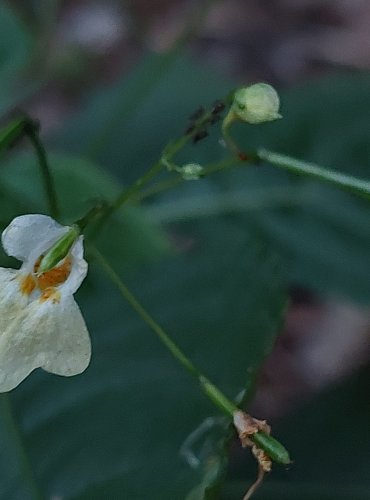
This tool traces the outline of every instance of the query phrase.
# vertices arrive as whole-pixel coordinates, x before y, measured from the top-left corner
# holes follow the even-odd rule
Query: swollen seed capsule
[[[252,124],[257,124],[281,118],[279,113],[280,101],[278,94],[273,87],[265,83],[260,83],[239,89],[235,92],[232,110],[238,118]]]
[[[260,431],[250,436],[250,439],[261,449],[274,461],[280,464],[286,465],[291,463],[288,451],[286,450],[284,446],[271,436],[264,432]]]

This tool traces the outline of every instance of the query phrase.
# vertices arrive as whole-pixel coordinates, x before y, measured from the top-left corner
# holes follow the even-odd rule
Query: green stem
[[[137,194],[134,198],[135,202],[140,201],[155,195],[169,190],[179,185],[189,181],[185,180],[181,175],[177,175],[179,176],[169,178],[159,182],[155,184],[146,190]],[[207,177],[215,173],[227,170],[232,168],[236,166],[244,165],[246,163],[235,157],[231,157],[223,160],[219,162],[211,164],[205,166],[202,174],[202,178]]]
[[[184,179],[180,176],[175,177],[171,177],[157,183],[150,187],[144,191],[138,193],[134,198],[134,202],[140,202],[143,200],[169,190],[183,183]]]
[[[201,373],[198,369],[157,322],[152,317],[131,292],[101,253],[94,247],[91,248],[93,254],[103,269],[111,280],[117,287],[121,294],[125,299],[157,336],[160,340],[173,356],[185,369],[192,377],[196,379],[205,395],[222,411],[233,420],[234,413],[239,410],[235,403],[230,400],[205,376]],[[283,446],[271,436],[262,431],[259,431],[250,437],[252,441],[266,451],[271,458],[279,463],[285,464],[290,462],[288,453]]]
[[[222,134],[226,145],[232,153],[234,153],[238,158],[240,155],[240,151],[238,146],[230,134],[229,130],[231,125],[239,119],[237,117],[231,108],[228,113],[225,117],[222,123]]]
[[[75,225],[77,225],[81,233],[82,232],[83,232],[89,224],[91,224],[100,214],[104,213],[104,209],[105,211],[107,204],[102,200],[98,200],[82,217],[75,221]]]
[[[16,144],[18,140],[22,139],[25,134],[25,129],[28,124],[28,120],[25,118],[17,118],[12,121],[7,125],[0,130],[0,152],[6,151]]]
[[[112,203],[107,205],[105,209],[102,210],[102,213],[98,221],[90,233],[89,238],[91,241],[95,239],[98,234],[103,227],[105,223],[114,212],[125,204],[129,199],[137,194],[141,189],[145,185],[154,177],[158,174],[163,167],[162,162],[158,161],[128,188],[122,191]]]
[[[135,182],[132,186],[122,192],[116,199],[107,209],[104,215],[104,217],[110,216],[112,212],[123,206],[124,204],[147,184],[154,177],[160,172],[163,167],[162,163],[159,161],[152,166],[147,172],[138,179]]]
[[[50,214],[54,218],[58,217],[59,213],[57,199],[56,191],[53,179],[50,168],[48,163],[46,151],[39,137],[39,135],[34,124],[31,124],[26,128],[25,132],[34,148],[37,156],[43,180],[45,192],[47,196]]]
[[[38,484],[37,479],[33,470],[32,463],[28,455],[24,445],[21,433],[15,419],[12,409],[10,398],[8,394],[1,394],[0,400],[5,422],[10,436],[12,436],[19,454],[21,463],[21,467],[25,477],[26,477],[32,496],[35,500],[44,500],[45,497]]]
[[[364,180],[319,166],[315,164],[306,162],[284,155],[262,149],[257,150],[257,158],[271,164],[299,175],[304,175],[333,184],[341,188],[345,189],[369,199],[370,197],[370,181]]]
[[[128,202],[132,198],[138,194],[140,190],[154,178],[158,174],[159,174],[163,167],[167,167],[171,163],[171,159],[190,141],[211,117],[213,113],[209,112],[203,115],[194,125],[192,132],[181,136],[175,141],[168,143],[164,149],[160,159],[151,167],[128,188],[123,190],[112,203],[108,204],[106,208],[104,209],[98,222],[90,233],[89,238],[94,240],[110,216],[118,209]],[[230,100],[230,94],[224,98],[226,100]],[[218,165],[215,170],[220,169]],[[236,159],[232,159],[233,163]],[[215,169],[215,165],[211,168]]]
[[[26,136],[28,138],[35,150],[43,179],[45,192],[47,196],[48,200],[50,214],[55,218],[59,213],[58,208],[56,192],[50,168],[48,164],[46,151],[39,137],[37,124],[33,120],[26,116],[15,119],[2,129],[0,131],[0,152],[10,149],[15,144],[21,139]]]
[[[152,317],[139,302],[131,292],[101,253],[93,246],[92,253],[111,280],[117,287],[121,294],[144,321],[152,330],[177,361],[185,368],[188,373],[198,381],[202,389],[211,401],[217,405],[223,412],[232,417],[234,412],[238,409],[236,405],[220,392],[196,367],[164,330]]]
[[[168,143],[164,149],[162,154],[161,161],[165,164],[171,160],[188,142],[194,138],[197,134],[205,125],[209,124],[212,119],[213,115],[212,110],[204,113],[193,125],[191,132],[183,135],[175,141]],[[219,100],[219,101],[224,103],[226,107],[232,103],[233,92],[229,92],[229,93]]]
[[[228,157],[221,161],[216,163],[211,164],[205,167],[204,170],[203,174],[205,177],[219,172],[228,170],[235,167],[236,166],[241,166],[245,165],[245,161],[238,158],[232,157]]]

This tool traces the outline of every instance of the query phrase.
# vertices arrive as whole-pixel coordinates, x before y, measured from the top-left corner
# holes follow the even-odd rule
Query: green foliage
[[[141,79],[150,79],[154,63],[160,64],[160,58],[151,56],[135,68],[128,78],[126,75],[109,87],[105,86],[92,91],[75,117],[53,138],[53,143],[68,150],[97,159],[116,175],[127,183],[136,179],[139,172],[144,170],[159,157],[163,148],[167,142],[182,134],[187,127],[188,117],[201,105],[211,104],[214,100],[229,93],[231,84],[219,75],[210,78],[209,73],[200,69],[187,59],[179,59],[145,98],[137,99],[136,92],[137,82]],[[222,148],[218,147],[213,153],[207,150],[206,162],[219,158]],[[197,154],[197,148],[191,148],[193,156]],[[122,109],[122,114],[117,116],[117,109]],[[186,159],[193,161],[197,158],[192,156]],[[106,130],[110,132],[107,138]]]
[[[174,192],[158,196],[150,206],[150,213],[153,219],[176,228],[177,233],[193,236],[193,226],[188,223],[201,218],[203,230],[217,221],[222,225],[225,239],[232,245],[234,230],[256,233],[283,257],[290,280],[329,295],[341,295],[364,303],[370,298],[369,250],[370,246],[368,203],[340,190],[266,166],[249,166],[208,179],[186,184]],[[369,179],[369,131],[370,79],[368,75],[330,77],[282,94],[282,121],[257,127],[237,126],[233,130],[241,147],[246,150],[263,147],[323,165],[338,171]],[[152,93],[137,105],[136,112],[115,122],[115,128],[104,147],[96,148],[94,152],[110,169],[123,179],[130,181],[159,155],[166,141],[185,128],[187,116],[200,104],[206,105],[229,91],[231,85],[185,61],[179,61]],[[362,483],[367,473],[362,469],[357,470],[358,484],[354,485],[349,476],[346,483],[334,489],[329,482],[340,482],[340,475],[355,452],[350,443],[357,443],[363,434],[363,427],[354,426],[350,432],[351,439],[343,439],[339,428],[335,434],[332,424],[336,414],[348,406],[351,395],[339,392],[336,405],[328,398],[325,450],[313,447],[320,424],[317,420],[323,410],[317,410],[315,401],[311,409],[315,424],[308,427],[309,417],[303,417],[293,430],[294,419],[290,420],[281,435],[278,427],[275,434],[291,449],[295,464],[282,480],[276,480],[276,470],[255,498],[319,498],[368,498],[368,489]],[[96,116],[94,137],[99,137],[100,123],[103,131],[114,115],[116,99],[128,100],[139,74],[119,82],[112,88],[93,92],[90,102],[76,118],[73,126],[68,128],[59,140],[77,151],[91,151],[95,148],[80,148],[81,131],[92,126],[92,117]],[[215,453],[204,466],[204,477],[189,498],[206,498],[226,469],[222,454]],[[181,156],[181,162],[195,161],[204,164],[219,158],[223,151],[217,142],[218,134],[214,132],[206,141],[187,148]],[[247,490],[246,475],[253,481],[255,473],[255,463],[240,470],[243,482],[228,489],[224,500],[238,498]],[[327,469],[321,458],[328,455],[333,468],[326,477]],[[342,446],[340,467],[336,466],[338,441]],[[302,475],[291,483],[291,476],[298,467]],[[339,426],[345,426],[345,419],[338,419]],[[325,476],[318,481],[316,475],[319,471]],[[369,465],[364,457],[363,462],[365,468]],[[121,150],[124,137],[124,156]],[[104,111],[104,121],[99,118]]]
[[[166,223],[210,216],[206,202],[201,201],[206,195],[212,204],[212,215],[232,219],[247,231],[256,230],[284,258],[291,281],[305,285],[324,294],[346,296],[363,303],[370,298],[370,274],[368,265],[370,242],[368,227],[370,208],[367,202],[338,189],[266,166],[257,168],[248,166],[210,179],[194,183],[161,198],[153,208],[156,213],[160,202],[167,202]],[[148,60],[129,78],[122,79],[111,87],[94,91],[80,113],[58,138],[58,143],[79,152],[95,155],[120,178],[130,182],[159,155],[166,142],[185,130],[188,116],[200,105],[210,105],[216,98],[227,94],[233,85],[206,69],[201,69],[187,60],[179,60],[145,99],[132,103],[137,79],[149,75],[152,61]],[[370,103],[370,77],[366,75],[331,77],[282,94],[282,120],[257,126],[236,125],[233,130],[241,147],[247,151],[263,147],[323,165],[338,171],[369,179],[370,153],[367,132],[370,122],[367,110]],[[221,157],[224,149],[218,144],[219,132],[211,130],[211,137],[196,146],[190,145],[180,157],[184,162],[195,161],[203,165]],[[124,107],[130,103],[130,112],[116,119],[117,100]],[[99,142],[99,129],[103,137],[107,129],[112,132],[104,143]],[[95,136],[96,148],[86,145]],[[225,207],[225,195],[230,200]]]
[[[326,392],[291,415],[274,430],[288,446],[294,458],[294,464],[288,472],[275,471],[274,478],[268,478],[265,485],[256,496],[256,500],[271,500],[276,498],[290,500],[300,499],[309,500],[316,498],[326,500],[347,499],[364,500],[370,497],[369,454],[370,429],[368,424],[370,416],[370,408],[368,394],[369,368],[362,370],[351,379]],[[236,482],[225,489],[222,500],[233,500],[240,497],[247,487],[246,483]],[[245,477],[245,471],[240,468],[235,474],[241,478]]]
[[[116,196],[120,190],[118,183],[108,174],[90,162],[82,159],[63,155],[50,155],[50,163],[55,179],[62,214],[61,223],[73,223],[85,213],[98,200],[110,200]],[[101,247],[119,269],[144,261],[152,260],[166,253],[170,248],[165,236],[157,225],[151,222],[143,211],[139,208],[129,207],[116,213],[105,229],[98,241]],[[10,217],[31,211],[35,213],[47,213],[48,209],[38,168],[37,161],[33,154],[30,152],[14,156],[3,162],[0,172],[0,185],[5,194],[0,202],[4,219],[3,226],[8,223]]]
[[[187,250],[155,268],[130,277],[130,282],[156,319],[172,333],[183,349],[231,398],[252,381],[278,333],[285,296],[274,251],[283,258],[289,279],[321,292],[368,302],[370,295],[368,203],[333,188],[268,167],[250,166],[217,177],[187,184],[175,192],[157,197],[148,208],[130,207],[116,214],[97,243],[118,271],[165,254],[169,245],[158,223],[168,224],[178,248]],[[213,410],[195,385],[179,369],[148,330],[100,274],[93,273],[79,297],[93,337],[94,353],[91,367],[84,375],[68,380],[41,373],[34,374],[11,396],[21,436],[11,420],[6,399],[0,400],[0,499],[29,500],[33,473],[47,496],[56,495],[67,499],[136,498],[170,499],[179,498],[210,500],[217,497],[219,483],[227,471],[227,424],[221,428],[222,438],[211,431],[201,452],[202,464],[195,472],[182,462],[178,453],[181,443]],[[96,160],[126,185],[158,158],[167,141],[182,133],[193,110],[228,93],[233,85],[206,69],[180,58],[160,80],[163,58],[150,56],[131,74],[110,87],[93,90],[79,111],[52,140],[66,153],[50,156],[62,210],[62,222],[71,223],[84,214],[97,198],[112,198],[120,191],[116,181],[94,164]],[[235,126],[236,135],[243,150],[264,147],[369,179],[370,77],[357,75],[332,78],[289,91],[282,98],[282,121],[257,127]],[[359,383],[322,400],[277,428],[277,433],[291,450],[296,463],[288,477],[274,478],[255,498],[368,498],[369,490],[366,455],[368,410],[364,405],[365,395]],[[2,163],[0,173],[0,224],[3,228],[15,214],[48,211],[33,154],[17,155]],[[13,85],[32,57],[33,39],[10,9],[3,4],[0,8],[0,112],[7,110],[36,83],[20,88]],[[185,148],[180,162],[206,164],[224,154],[216,129],[205,142]],[[255,479],[255,462],[245,457],[240,475],[234,473],[223,495],[224,500],[239,497],[246,489],[245,478]],[[344,486],[334,490],[330,481]],[[28,469],[26,454],[33,470]]]
[[[0,114],[9,109],[12,104],[13,106],[21,96],[25,94],[25,90],[17,86],[14,92],[15,79],[25,68],[30,59],[33,41],[30,35],[18,17],[3,3],[0,7],[0,79],[1,83],[0,90]]]
[[[288,188],[293,195],[297,192],[300,199],[288,205],[262,211],[253,221],[281,254],[285,256],[291,279],[322,292],[350,297],[365,303],[370,297],[368,266],[370,239],[368,224],[370,213],[369,203],[354,196],[312,181],[281,173],[274,172],[272,167],[265,167],[258,173],[243,177],[246,182],[259,184],[268,177],[269,184],[274,182]],[[239,136],[245,145],[268,147],[333,169],[369,180],[369,168],[370,164],[369,143],[365,130],[369,130],[370,120],[367,109],[370,104],[369,75],[331,77],[292,91],[283,96],[283,119],[277,124],[267,125],[265,129],[239,130]],[[239,186],[243,179],[242,175],[234,180]]]
[[[104,277],[93,272],[93,278],[79,295],[79,301],[93,338],[94,353],[91,365],[83,375],[67,379],[41,373],[32,374],[11,396],[21,428],[26,449],[38,480],[48,496],[60,495],[67,499],[138,498],[168,499],[183,498],[199,478],[200,471],[194,471],[179,457],[179,448],[185,439],[214,409],[187,374],[183,373],[152,333],[126,304]],[[224,239],[226,226],[218,225],[192,228],[193,249],[141,274],[131,275],[129,281],[136,294],[153,315],[174,337],[196,364],[231,397],[236,395],[272,348],[285,299],[278,263],[264,246],[238,229],[233,230],[231,242]],[[0,450],[1,473],[0,498],[6,500],[11,490],[13,499],[28,500],[26,478],[21,470],[21,456],[4,427],[0,427],[1,440],[9,446]]]
[[[174,210],[167,211],[167,222],[191,218],[186,208],[182,213],[176,210],[183,202],[193,212],[195,204],[199,209],[193,217],[210,217],[206,204],[200,201],[206,194],[212,201],[212,215],[225,217],[230,221],[230,216],[247,230],[256,229],[284,258],[291,281],[303,284],[322,293],[346,296],[365,303],[370,297],[368,264],[370,243],[368,224],[370,209],[368,202],[333,187],[327,187],[317,182],[278,171],[273,167],[246,167],[234,172],[229,172],[194,186],[187,186],[182,190],[164,198]],[[239,142],[247,151],[262,146],[281,151],[345,172],[369,179],[370,156],[366,154],[369,142],[363,132],[369,129],[370,121],[364,101],[370,103],[369,78],[363,76],[356,78],[338,78],[324,82],[310,83],[309,87],[284,95],[282,101],[283,120],[258,127],[236,127]],[[215,144],[210,140],[199,147],[196,159],[203,164],[214,156]],[[193,157],[194,153],[189,148],[187,154]],[[229,200],[226,206],[223,202],[227,195]],[[337,153],[336,148],[340,148],[341,156]],[[338,109],[343,116],[339,120]]]

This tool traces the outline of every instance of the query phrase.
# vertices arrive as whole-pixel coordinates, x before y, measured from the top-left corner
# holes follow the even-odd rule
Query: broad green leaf
[[[150,54],[129,76],[125,75],[111,86],[96,89],[89,95],[81,109],[65,126],[54,139],[60,148],[65,148],[97,159],[127,183],[132,181],[144,170],[157,160],[165,144],[183,133],[188,126],[188,117],[201,105],[211,105],[214,100],[230,91],[231,84],[218,75],[210,79],[208,70],[197,67],[187,58],[180,58],[145,98],[135,103],[131,102],[136,92],[137,83],[141,79],[150,79],[153,67],[158,58]],[[218,145],[211,157],[216,158],[223,153],[223,149]],[[100,142],[102,136],[106,140],[106,130],[111,130],[103,148]],[[122,114],[117,116],[117,106],[122,110]],[[195,154],[198,148],[189,148]]]
[[[370,298],[370,275],[368,269],[370,238],[368,222],[370,215],[369,203],[334,188],[280,171],[275,167],[262,166],[241,168],[237,172],[215,177],[215,180],[188,183],[185,189],[175,191],[172,197],[164,196],[160,200],[168,202],[165,215],[167,223],[184,219],[208,216],[207,203],[202,203],[202,196],[209,195],[208,200],[213,197],[214,215],[221,216],[226,210],[229,221],[231,215],[247,230],[254,227],[283,256],[291,281],[305,285],[324,294],[346,296],[363,303]],[[370,120],[367,110],[370,104],[370,77],[366,75],[338,76],[315,81],[282,94],[282,120],[257,126],[237,125],[231,130],[245,150],[263,147],[322,165],[332,169],[369,180],[370,153],[368,135]],[[132,181],[156,159],[167,141],[174,138],[186,128],[187,118],[198,105],[209,105],[215,99],[226,94],[235,85],[214,74],[207,68],[201,68],[185,59],[180,59],[166,76],[126,120],[125,114],[117,122],[108,142],[98,155],[105,165],[124,180]],[[59,138],[60,145],[86,151],[85,142],[99,135],[116,110],[117,100],[129,99],[136,82],[151,65],[147,62],[132,75],[121,80],[112,87],[94,91],[82,110]],[[195,146],[191,145],[179,156],[179,161],[196,161],[204,164],[222,157],[226,152],[218,143],[217,124],[208,139]],[[243,199],[243,203],[225,206],[223,202],[224,196],[233,197],[236,192],[237,200]],[[181,204],[188,207],[187,212],[177,210]],[[194,200],[200,209],[194,214]]]
[[[302,202],[289,207],[264,210],[256,219],[256,223],[274,247],[284,255],[293,280],[325,293],[345,295],[361,301],[368,301],[370,294],[368,267],[370,252],[370,237],[369,230],[370,204],[352,195],[344,193],[333,187],[326,187],[318,182],[305,181],[295,176],[279,173],[278,182],[302,193]],[[238,129],[238,136],[244,147],[260,145],[335,169],[370,181],[369,143],[366,132],[370,125],[367,109],[370,104],[369,75],[330,77],[295,89],[283,96],[283,121],[260,128]],[[272,179],[274,167],[262,168],[259,178],[263,177]],[[235,181],[240,185],[242,176]],[[251,180],[245,176],[245,183]]]
[[[218,412],[200,391],[196,384],[170,356],[154,335],[125,303],[105,277],[93,272],[93,278],[79,295],[79,302],[92,335],[94,352],[91,366],[83,375],[67,379],[40,372],[32,374],[11,396],[27,453],[35,475],[47,497],[60,496],[65,499],[138,498],[165,499],[183,498],[200,479],[200,471],[191,470],[179,455],[179,450],[186,437],[207,417]],[[130,276],[128,282],[142,302],[159,322],[167,329],[196,364],[232,398],[242,389],[250,369],[254,370],[271,350],[280,320],[285,297],[276,260],[261,243],[237,229],[233,230],[222,225],[205,228],[187,227],[193,248],[148,271]],[[26,480],[20,469],[21,455],[8,436],[11,456],[7,448],[0,449],[0,498],[6,500],[12,491],[12,500],[28,500]],[[13,473],[8,475],[10,455],[13,461]],[[1,427],[1,440],[7,430]]]
[[[287,271],[292,282],[303,284],[320,292],[345,296],[364,302],[370,297],[368,265],[370,249],[370,236],[367,230],[370,213],[370,204],[333,188],[329,189],[311,181],[284,179],[270,167],[246,167],[246,169],[227,173],[211,180],[197,182],[195,187],[187,185],[173,193],[164,196],[151,207],[150,213],[156,222],[171,223],[199,219],[212,219],[220,218],[239,224],[247,230],[251,228],[258,231],[285,259]]]
[[[363,303],[370,298],[369,275],[370,239],[369,227],[370,207],[368,202],[334,187],[293,175],[270,166],[247,166],[207,180],[187,183],[185,187],[156,199],[162,204],[153,206],[154,215],[160,210],[159,220],[170,223],[201,217],[220,216],[241,224],[246,230],[255,229],[284,257],[290,280],[328,295],[346,296]],[[282,94],[282,120],[259,126],[236,125],[233,130],[241,146],[247,150],[263,147],[322,165],[337,171],[370,180],[370,159],[367,132],[370,124],[366,103],[370,103],[370,79],[367,75],[332,77]],[[145,160],[134,147],[144,135],[147,139],[144,154],[159,155],[166,130],[169,137],[174,137],[171,129],[180,131],[187,114],[196,107],[195,102],[207,104],[233,87],[194,65],[191,72],[187,64],[173,71],[131,121],[126,133],[127,159],[138,153],[138,166],[144,165]],[[181,161],[195,161],[205,164],[226,154],[217,142],[216,128],[210,137],[198,145],[188,147],[180,157]],[[181,102],[175,106],[176,93],[170,89],[181,88]],[[118,145],[118,140],[109,151],[112,156]],[[160,123],[160,127],[154,126],[153,117]],[[191,79],[185,77],[186,73],[191,74]],[[172,114],[169,108],[177,110]]]
[[[112,200],[118,193],[120,188],[117,182],[109,175],[92,163],[79,158],[61,155],[50,155],[50,165],[53,173],[62,215],[61,222],[71,223],[81,217],[98,200]],[[145,260],[150,260],[160,256],[168,250],[168,244],[164,235],[158,226],[150,222],[144,211],[138,208],[130,207],[117,213],[107,225],[98,241],[116,265],[121,268]],[[3,163],[0,172],[0,185],[8,194],[8,199],[12,195],[17,212],[13,212],[12,217],[24,212],[26,206],[30,212],[48,213],[48,208],[37,161],[31,152],[15,156]]]

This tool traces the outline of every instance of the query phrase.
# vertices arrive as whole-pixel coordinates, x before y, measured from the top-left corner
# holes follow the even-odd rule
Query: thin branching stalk
[[[48,200],[49,209],[51,217],[57,218],[59,214],[58,204],[56,191],[50,167],[48,162],[47,155],[46,151],[40,139],[38,132],[34,126],[31,125],[27,127],[25,132],[34,148],[38,159],[39,164],[44,185],[44,189]]]
[[[133,198],[137,196],[140,191],[165,168],[170,164],[175,155],[191,141],[203,127],[212,118],[212,111],[208,111],[203,114],[194,124],[191,131],[182,135],[178,139],[167,144],[163,151],[160,159],[155,163],[128,188],[123,190],[116,198],[103,209],[99,220],[89,235],[90,239],[93,240],[103,228],[106,221],[110,218],[113,213],[124,205]],[[206,175],[227,167],[230,163],[234,164],[237,162],[235,158],[229,158],[218,165],[210,166],[209,171]],[[231,93],[224,97],[223,101],[228,102],[231,100]]]

